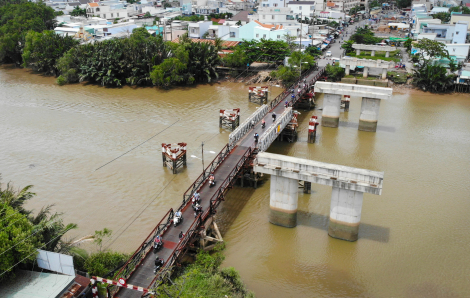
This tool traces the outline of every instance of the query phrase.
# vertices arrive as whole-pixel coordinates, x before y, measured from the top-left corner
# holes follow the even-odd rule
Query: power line
[[[159,132],[143,142],[127,151],[119,156],[101,166],[94,170],[95,171],[96,171],[115,161],[116,160],[130,152],[139,147],[145,143],[149,141],[160,134],[161,133],[165,131],[180,121],[179,117],[178,120],[173,123],[169,126]]]
[[[19,264],[30,256],[35,253],[37,253],[37,251],[35,251],[33,252],[27,256],[11,267],[0,274],[0,276],[1,276],[12,269],[13,268]],[[62,236],[71,229],[71,228],[67,230],[62,234],[55,237],[45,244],[38,248],[35,249],[38,249],[42,248],[54,240],[58,237]]]

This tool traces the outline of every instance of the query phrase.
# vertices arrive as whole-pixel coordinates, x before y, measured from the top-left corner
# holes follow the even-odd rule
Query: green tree
[[[27,264],[33,262],[36,257],[35,250],[43,244],[40,241],[40,235],[34,235],[34,227],[25,214],[16,211],[19,211],[6,203],[1,204],[0,219],[0,273],[7,272],[0,276],[0,281],[6,279],[13,277],[13,270],[17,263]]]
[[[21,64],[23,60],[21,56],[25,42],[26,33],[31,30],[38,32],[53,29],[55,25],[55,11],[50,7],[48,7],[42,2],[35,3],[29,2],[17,4],[10,4],[0,7],[0,62],[7,63],[14,63]]]
[[[47,74],[54,75],[58,74],[58,70],[56,64],[57,60],[73,47],[80,43],[71,36],[62,36],[57,34],[53,31],[44,31],[40,33],[33,31],[29,31],[25,39],[25,44],[24,51],[22,56],[23,60],[23,66],[32,68],[33,70]]]
[[[302,72],[306,71],[315,65],[315,58],[307,53],[296,51],[291,54],[291,56],[288,60],[289,65],[291,65],[295,67],[300,70],[302,68]]]
[[[417,53],[420,57],[420,61],[425,64],[429,64],[430,61],[441,58],[446,58],[450,60],[449,54],[445,47],[443,43],[425,38],[419,40],[417,44],[413,46],[421,50]]]
[[[150,74],[150,78],[151,78],[154,85],[160,86],[164,88],[168,88],[173,85],[182,82],[184,79],[182,72],[186,69],[186,65],[177,58],[173,56],[172,58],[168,58],[160,64],[156,66],[154,66],[153,70]]]
[[[236,48],[234,52],[232,54],[228,54],[222,59],[224,64],[225,65],[233,68],[244,67],[247,63],[247,58],[245,52],[240,49],[241,48]]]
[[[220,266],[224,258],[221,251],[224,247],[218,245],[211,254],[207,252],[201,251],[197,254],[195,264],[188,265],[182,273],[174,279],[168,275],[160,282],[156,286],[157,293],[159,297],[238,297],[253,298],[254,294],[247,290],[237,271],[232,267],[225,268],[221,269]]]
[[[313,57],[321,56],[322,55],[322,51],[315,46],[310,46],[305,49],[305,53],[306,53]]]
[[[418,67],[413,70],[413,84],[418,87],[425,91],[438,92],[444,92],[449,90],[453,86],[454,82],[454,75],[448,75],[445,67],[438,65],[429,64],[425,64]]]
[[[375,0],[369,3],[369,8],[379,7],[382,5],[378,2],[380,1]]]
[[[84,268],[90,275],[95,276],[106,277],[109,272],[114,270],[118,267],[122,266],[127,260],[129,257],[129,255],[117,252],[109,251],[101,251],[96,253],[91,254],[86,260],[84,264]]]
[[[443,22],[441,23],[449,23],[450,21],[451,16],[450,13],[443,12],[439,12],[432,15],[433,19],[439,19]]]
[[[78,6],[74,7],[74,8],[72,12],[70,12],[71,17],[72,16],[85,16],[85,17],[87,16],[86,9],[82,9]]]
[[[294,68],[295,67],[289,66],[279,66],[277,70],[270,72],[270,76],[281,81],[282,85],[286,88],[293,84],[299,77],[299,71]]]
[[[344,48],[346,53],[349,53],[354,51],[353,47],[352,46],[355,42],[352,40],[348,40],[344,42],[341,46],[343,48]]]
[[[410,7],[411,5],[412,0],[396,0],[397,5],[399,8],[403,8]]]
[[[333,82],[340,81],[342,77],[344,77],[345,72],[343,68],[339,66],[335,65],[330,65],[328,64],[325,69],[325,72],[328,78],[328,80],[333,81]]]
[[[403,44],[405,48],[409,51],[411,50],[412,46],[412,41],[414,41],[410,38],[408,38]]]

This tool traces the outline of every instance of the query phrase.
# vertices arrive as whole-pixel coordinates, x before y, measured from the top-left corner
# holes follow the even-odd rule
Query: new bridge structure
[[[178,266],[181,258],[190,247],[194,246],[201,236],[205,236],[205,231],[212,221],[217,208],[227,193],[245,169],[253,167],[253,160],[258,152],[266,151],[273,142],[291,120],[296,102],[310,89],[324,72],[324,68],[319,69],[315,66],[292,85],[270,102],[261,106],[230,134],[229,141],[202,173],[184,193],[181,205],[176,209],[171,208],[149,234],[131,257],[113,278],[120,281],[108,286],[109,293],[112,297],[129,298],[146,297],[171,273],[174,266]],[[166,262],[155,275],[154,271],[155,267],[154,263],[156,255],[152,253],[154,240],[157,235],[161,235],[165,245],[156,254]],[[191,203],[191,199],[196,191],[200,194],[203,212],[195,217]],[[183,213],[183,221],[174,228],[173,224],[174,213],[179,210]],[[208,178],[211,173],[215,175],[216,185],[209,188]],[[254,133],[259,133],[259,141],[255,144]],[[291,89],[295,89],[295,98],[291,96]],[[266,123],[266,127],[262,129],[262,118]],[[184,233],[183,237],[179,240],[180,231]],[[272,118],[272,113],[276,113],[276,120]],[[285,108],[285,101],[289,102],[289,106]],[[297,92],[300,86],[301,92]]]

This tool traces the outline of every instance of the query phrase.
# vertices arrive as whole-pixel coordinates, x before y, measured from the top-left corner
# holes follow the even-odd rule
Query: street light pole
[[[204,149],[203,151],[204,142],[202,142],[201,147],[202,160],[201,158],[202,162],[203,172],[203,179],[205,178],[205,174],[204,161]]]

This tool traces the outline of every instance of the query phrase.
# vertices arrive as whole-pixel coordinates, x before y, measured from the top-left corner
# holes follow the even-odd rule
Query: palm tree
[[[36,194],[29,190],[34,186],[29,185],[21,189],[15,190],[10,182],[6,184],[6,188],[2,189],[2,185],[0,183],[0,202],[10,206],[17,210],[22,214],[29,215],[32,211],[28,211],[23,208],[23,204],[28,200],[32,198]]]

